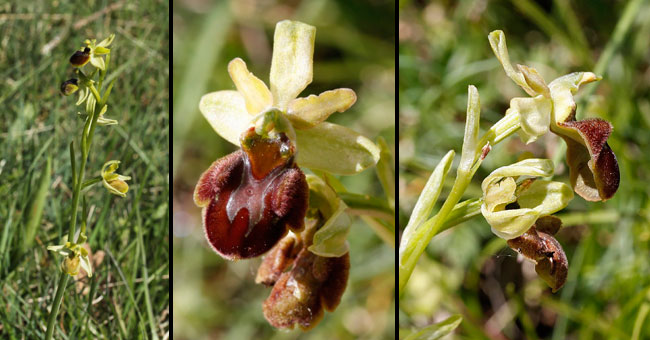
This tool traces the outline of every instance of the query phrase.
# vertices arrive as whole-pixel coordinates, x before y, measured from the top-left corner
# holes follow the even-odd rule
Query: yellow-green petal
[[[313,74],[313,54],[316,28],[300,22],[285,20],[276,24],[274,39],[272,63],[270,73],[270,82],[275,106],[285,111],[289,102],[298,96],[307,85],[311,83]]]
[[[513,68],[510,61],[506,43],[506,38],[502,30],[497,30],[490,33],[488,37],[492,49],[495,55],[502,65],[508,77],[510,78],[530,95],[535,96],[539,94],[529,86],[523,74]],[[534,69],[530,68],[529,69],[534,71]]]
[[[271,92],[264,83],[264,82],[248,71],[246,64],[241,58],[234,58],[228,65],[228,71],[237,89],[243,96],[246,104],[246,108],[249,114],[255,115],[261,112],[273,104],[273,98]]]
[[[361,172],[367,168],[373,166],[378,162],[380,155],[380,150],[371,140],[350,129],[339,125],[324,122],[311,129],[305,130],[296,130],[298,143],[297,163],[301,166],[321,170],[335,174],[350,175]]]
[[[110,52],[110,49],[101,46],[97,46],[94,50],[93,53],[96,55],[102,55],[106,54]]]
[[[506,205],[514,202],[518,199],[515,195],[517,186],[515,180],[511,177],[506,177],[486,187],[484,195],[484,200],[487,210],[494,211],[505,210]]]
[[[519,134],[523,142],[527,144],[534,142],[539,137],[548,132],[551,121],[552,101],[543,95],[539,95],[535,97],[513,98],[510,103],[510,107],[505,114],[511,114],[513,111],[519,113],[521,129]]]
[[[553,102],[553,121],[555,124],[567,121],[573,117],[575,113],[576,104],[573,98],[573,94],[577,91],[580,85],[596,81],[602,79],[591,72],[575,72],[570,74],[565,75],[554,80],[549,85],[550,91]]]
[[[499,237],[507,240],[515,238],[526,232],[535,222],[539,216],[539,213],[532,209],[520,209],[504,210],[493,212],[488,211],[484,204],[481,207],[481,211],[486,220],[491,226],[492,232]]]
[[[298,98],[291,101],[288,106],[287,115],[293,126],[298,129],[308,129],[326,120],[329,116],[335,112],[344,112],[356,102],[357,97],[353,90],[346,88],[326,91],[317,96],[313,95],[303,98]]]
[[[536,180],[519,195],[517,202],[522,208],[529,208],[534,210],[541,216],[549,215],[565,208],[574,196],[572,188],[564,183],[544,180]]]
[[[520,176],[543,177],[547,177],[552,175],[554,171],[554,166],[552,161],[548,159],[543,159],[529,158],[507,166],[501,167],[495,170],[487,177],[486,177],[482,183],[482,189],[485,193],[487,186],[492,184],[492,182],[497,181],[502,177],[516,177]]]
[[[252,118],[247,112],[244,98],[238,91],[218,91],[204,95],[201,99],[199,106],[200,111],[216,132],[222,137],[233,144],[239,146],[239,138],[241,134],[248,126]]]
[[[81,259],[80,264],[81,268],[86,272],[88,277],[92,277],[92,266],[89,259],[88,254],[81,256],[80,261]]]
[[[550,91],[543,78],[536,69],[523,65],[517,64],[517,67],[524,77],[527,85],[536,93],[542,95],[546,97],[550,97]]]
[[[113,41],[115,37],[115,34],[110,34],[110,35],[95,46],[100,47],[108,47]],[[94,42],[96,40],[93,40],[93,44]]]

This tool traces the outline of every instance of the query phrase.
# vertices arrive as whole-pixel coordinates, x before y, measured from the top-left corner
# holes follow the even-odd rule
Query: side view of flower
[[[535,264],[538,275],[556,292],[567,282],[568,262],[560,243],[553,237],[561,227],[560,219],[551,215],[565,208],[574,197],[573,192],[588,201],[604,201],[613,197],[619,187],[620,173],[616,157],[606,141],[614,128],[610,123],[596,117],[579,121],[575,120],[576,104],[573,95],[581,85],[601,79],[591,72],[577,72],[559,77],[548,84],[534,68],[522,65],[511,66],[503,31],[490,32],[488,38],[493,51],[508,76],[531,97],[512,98],[504,117],[495,124],[479,139],[480,102],[477,89],[470,84],[468,91],[467,117],[461,158],[454,184],[449,195],[438,212],[429,218],[454,157],[454,150],[450,151],[437,166],[426,185],[414,209],[408,224],[403,233],[399,253],[399,293],[402,294],[419,257],[433,237],[439,232],[480,214],[486,219],[495,235],[506,240],[507,245]],[[517,131],[523,143],[531,143],[550,131],[561,137],[567,144],[566,158],[569,169],[570,185],[547,179],[554,175],[555,167],[552,160],[544,159],[526,159],[497,169],[484,179],[481,186],[483,196],[459,202],[477,170],[495,145]]]
[[[277,23],[274,36],[272,63],[270,73],[270,87],[250,72],[242,59],[236,57],[228,65],[228,71],[237,91],[223,90],[204,95],[199,104],[200,111],[217,133],[241,149],[215,161],[200,177],[194,191],[194,201],[202,210],[202,220],[206,239],[214,251],[227,260],[247,259],[266,254],[255,281],[274,288],[263,306],[264,316],[276,328],[293,328],[297,325],[304,330],[312,329],[323,316],[323,310],[334,311],[346,287],[350,263],[346,238],[351,222],[339,193],[318,175],[305,175],[304,167],[316,172],[350,176],[375,165],[380,160],[380,149],[369,139],[350,129],[326,121],[331,114],[345,111],[356,102],[356,94],[352,89],[341,88],[302,98],[296,98],[311,83],[315,33],[315,27],[299,22],[286,20]]]

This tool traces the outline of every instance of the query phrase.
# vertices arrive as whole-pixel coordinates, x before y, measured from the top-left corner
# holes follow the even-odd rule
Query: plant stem
[[[413,270],[419,258],[424,251],[431,240],[440,230],[450,217],[450,214],[460,200],[485,156],[482,151],[485,147],[490,147],[497,144],[515,132],[520,128],[520,116],[516,113],[506,115],[491,127],[483,136],[479,141],[475,153],[476,157],[473,165],[469,171],[461,169],[457,169],[457,175],[450,193],[437,214],[416,228],[413,236],[406,243],[401,245],[399,261],[399,296],[401,296]]]
[[[468,172],[459,171],[450,193],[437,215],[423,224],[423,225],[416,229],[414,235],[409,243],[400,260],[399,269],[399,294],[401,295],[405,286],[408,281],[417,261],[426,248],[432,238],[437,234],[438,230],[446,218],[453,208],[459,201],[471,180]]]
[[[95,128],[99,114],[105,104],[99,94],[95,87],[91,85],[90,89],[95,97],[97,103],[103,103],[100,108],[95,107],[91,115],[87,121],[82,132],[82,143],[81,147],[82,153],[81,163],[79,169],[79,173],[73,176],[77,180],[74,184],[74,188],[71,213],[70,227],[68,235],[68,241],[75,243],[74,237],[76,230],[76,221],[80,195],[84,178],[85,168],[89,155]],[[59,284],[57,290],[50,314],[48,318],[48,323],[45,340],[52,339],[54,328],[54,320],[56,319],[69,276],[64,272],[62,272],[59,280]],[[90,120],[90,124],[88,126],[88,120]]]
[[[57,287],[55,298],[48,319],[47,329],[45,339],[48,340],[52,338],[56,316],[58,313],[61,303],[63,295],[69,276],[63,271],[60,276],[59,283]]]

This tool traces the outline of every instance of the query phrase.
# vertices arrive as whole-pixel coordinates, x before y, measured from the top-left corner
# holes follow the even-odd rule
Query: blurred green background
[[[263,1],[259,0],[217,1],[186,0],[174,1],[173,116],[173,192],[174,338],[179,339],[383,339],[394,337],[394,249],[387,245],[361,220],[356,218],[349,237],[351,262],[350,281],[341,303],[335,312],[325,314],[323,321],[307,334],[301,331],[277,331],[267,324],[262,312],[261,302],[270,294],[270,289],[253,283],[260,259],[227,263],[209,248],[202,231],[200,209],[195,206],[192,199],[193,189],[200,175],[212,162],[237,149],[214,132],[198,110],[198,103],[202,95],[209,92],[235,88],[227,73],[227,63],[235,57],[244,58],[250,71],[267,83],[272,53],[272,38],[276,22],[286,19],[298,20],[316,27],[313,83],[299,96],[304,96],[342,87],[352,88],[357,94],[359,101],[348,111],[332,115],[328,120],[351,128],[374,140],[381,135],[394,151],[395,129],[395,3],[391,1]],[[383,193],[373,168],[358,175],[340,178],[349,191],[382,197]]]
[[[77,148],[84,121],[77,117],[76,95],[64,98],[59,92],[60,83],[73,76],[68,57],[82,46],[86,38],[102,39],[115,32],[109,76],[117,79],[109,99],[107,116],[120,121],[118,126],[96,127],[93,149],[86,167],[86,178],[98,176],[104,162],[113,159],[121,160],[119,173],[131,176],[130,189],[126,198],[111,195],[100,183],[87,190],[86,198],[91,215],[86,229],[96,266],[93,277],[69,281],[57,321],[56,339],[124,339],[164,337],[169,328],[169,106],[169,3],[163,0],[125,1],[108,1],[37,0],[35,1],[0,1],[0,198],[0,339],[39,339],[43,337],[60,270],[61,256],[46,250],[46,246],[58,244],[63,235],[67,235],[72,192],[69,144],[74,137]],[[33,212],[31,202],[38,188],[48,156],[52,157],[52,170],[42,217],[37,226],[34,241],[21,256],[19,249],[26,233],[25,226]],[[137,244],[138,227],[142,230],[143,248]],[[151,315],[145,298],[145,289],[148,285]],[[144,270],[150,278],[145,287]]]
[[[516,254],[491,232],[488,223],[480,216],[435,237],[417,265],[399,305],[399,325],[402,337],[412,330],[437,322],[453,314],[463,314],[464,320],[451,339],[613,339],[650,339],[650,222],[649,180],[650,174],[650,157],[646,152],[650,146],[650,6],[647,1],[473,1],[399,1],[399,225],[404,228],[417,198],[433,168],[450,148],[460,152],[463,137],[468,84],[477,85],[481,101],[482,132],[503,116],[511,98],[528,96],[508,78],[492,52],[487,37],[490,31],[500,29],[505,32],[512,62],[535,67],[548,82],[558,76],[575,71],[593,71],[604,77],[601,81],[580,88],[578,118],[598,117],[611,121],[615,128],[608,142],[618,158],[621,174],[621,184],[614,198],[604,203],[588,203],[578,196],[560,214],[565,226],[557,236],[569,259],[569,276],[566,284],[556,295],[536,276],[532,263],[519,263]],[[537,157],[558,159],[555,179],[568,183],[568,170],[564,162],[563,142],[552,133],[535,143],[525,146],[516,135],[494,147],[477,173],[464,198],[481,196],[480,183],[494,168],[513,163],[523,151],[530,151]],[[447,196],[456,172],[452,168],[440,200]]]

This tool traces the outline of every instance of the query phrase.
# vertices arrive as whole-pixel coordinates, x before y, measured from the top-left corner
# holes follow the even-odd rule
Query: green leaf
[[[41,173],[38,187],[35,193],[31,197],[28,210],[27,211],[27,221],[25,225],[25,233],[22,242],[22,253],[26,252],[32,245],[35,238],[38,227],[40,225],[43,211],[45,206],[47,196],[51,180],[51,158],[47,158],[46,164]]]
[[[436,324],[431,325],[424,328],[419,331],[408,336],[405,340],[435,340],[440,339],[454,331],[460,324],[462,320],[462,315],[452,315],[452,316]]]
[[[409,247],[409,241],[416,230],[429,216],[438,198],[442,189],[442,185],[449,171],[455,155],[454,151],[450,150],[440,161],[429,178],[415,205],[408,223],[402,235],[400,250],[400,257],[405,249]]]
[[[480,100],[478,92],[475,86],[471,85],[468,88],[468,94],[467,113],[464,137],[461,158],[459,166],[459,170],[469,172],[476,158],[476,148],[478,139],[480,116]]]

